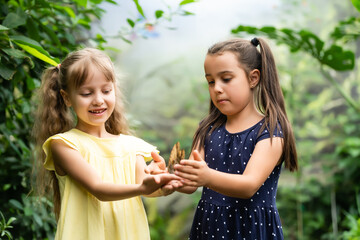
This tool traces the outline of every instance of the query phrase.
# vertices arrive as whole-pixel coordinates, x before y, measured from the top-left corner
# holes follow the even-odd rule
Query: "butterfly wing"
[[[180,144],[178,141],[173,147],[170,154],[168,168],[169,173],[173,173],[174,171],[174,165],[180,163],[180,160],[185,158],[185,151],[180,149]]]

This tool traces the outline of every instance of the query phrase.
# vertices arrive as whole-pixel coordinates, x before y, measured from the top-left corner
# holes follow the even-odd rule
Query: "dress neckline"
[[[239,132],[232,133],[227,130],[226,127],[226,123],[223,124],[224,131],[228,134],[233,135],[242,134],[249,131],[253,129],[260,124],[261,126],[263,122],[264,122],[265,118],[263,118],[255,124],[248,128]]]
[[[115,140],[119,139],[122,134],[116,135],[113,136],[115,137],[103,137],[105,138],[95,136],[85,132],[76,128],[74,128],[70,131],[75,131],[82,134],[83,135],[85,135],[91,138],[98,140],[104,140],[108,141]]]

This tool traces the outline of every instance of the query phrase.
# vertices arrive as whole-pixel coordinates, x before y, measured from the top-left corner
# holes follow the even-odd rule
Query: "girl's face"
[[[115,87],[113,82],[109,81],[105,78],[104,74],[99,71],[94,71],[89,74],[88,78],[83,85],[82,85],[77,89],[71,90],[69,93],[63,92],[64,99],[67,106],[72,106],[78,118],[77,128],[78,128],[84,131],[94,129],[103,128],[105,127],[105,123],[109,118],[113,112],[115,105]]]
[[[208,82],[210,96],[213,103],[221,112],[229,118],[239,116],[248,113],[254,109],[253,94],[250,77],[248,77],[243,69],[240,65],[235,54],[226,50],[223,54],[207,55],[204,64],[205,72],[205,76]]]

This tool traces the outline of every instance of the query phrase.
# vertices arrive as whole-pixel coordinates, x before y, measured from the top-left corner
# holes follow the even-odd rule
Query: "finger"
[[[180,164],[183,165],[190,166],[194,168],[198,168],[199,166],[199,161],[195,160],[186,160],[184,159],[180,161]],[[177,165],[179,165],[178,163]]]
[[[161,183],[161,179],[159,175],[152,175],[153,178],[156,184],[160,184]]]
[[[194,150],[193,153],[194,160],[199,161],[203,161],[203,160],[199,152],[197,151],[199,150]]]
[[[193,174],[185,173],[186,172],[175,171],[175,174],[181,178],[182,178],[181,181],[185,179],[185,180],[189,180],[193,181],[197,179],[197,176]]]
[[[155,175],[161,178],[160,179],[161,183],[165,183],[163,184],[170,182],[172,180],[178,180],[182,179],[174,174],[170,174],[164,173],[163,174]]]
[[[181,181],[184,187],[185,186],[198,187],[198,184],[195,182],[190,180],[184,179]]]
[[[175,171],[179,171],[184,173],[195,174],[197,170],[198,169],[192,166],[183,165],[179,164],[176,164],[174,167]]]
[[[152,150],[151,155],[155,163],[158,164],[159,168],[163,170],[167,169],[166,168],[166,163],[163,157],[160,156],[157,152],[153,151]]]

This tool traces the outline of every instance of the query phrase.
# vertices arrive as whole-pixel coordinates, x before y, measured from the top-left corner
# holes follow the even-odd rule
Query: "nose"
[[[94,97],[92,103],[94,106],[101,106],[104,102],[104,100],[101,93],[96,93],[95,95],[94,93]]]
[[[217,93],[222,93],[223,91],[221,81],[215,81],[214,87],[214,91]]]

